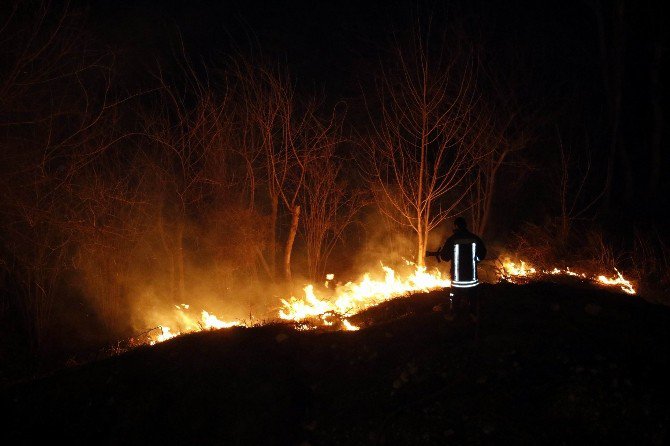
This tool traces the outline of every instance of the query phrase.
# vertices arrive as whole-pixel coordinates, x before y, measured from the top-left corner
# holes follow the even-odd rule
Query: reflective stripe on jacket
[[[479,283],[477,273],[477,263],[484,259],[486,254],[486,249],[481,239],[468,231],[462,230],[458,230],[446,241],[441,251],[441,258],[446,261],[451,261],[451,271],[452,287],[457,288],[465,288],[477,286]]]

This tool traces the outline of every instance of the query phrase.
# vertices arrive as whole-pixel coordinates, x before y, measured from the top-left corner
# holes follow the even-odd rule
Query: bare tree
[[[73,270],[72,259],[78,238],[83,209],[74,192],[77,186],[75,178],[111,141],[95,142],[101,124],[115,105],[111,91],[112,62],[108,55],[91,51],[84,44],[82,27],[66,3],[17,1],[3,7],[0,40],[2,59],[0,66],[0,114],[3,118],[2,131],[2,152],[0,156],[0,186],[3,199],[0,215],[3,264],[9,271],[18,290],[18,306],[25,315],[25,327],[36,349],[47,337],[57,294],[65,273]]]
[[[267,252],[267,260],[260,252],[259,257],[270,277],[274,280],[276,273],[277,247],[280,189],[283,185],[281,178],[277,176],[277,157],[282,150],[282,143],[285,139],[282,135],[281,113],[285,100],[284,86],[286,81],[282,75],[263,68],[259,68],[247,60],[240,58],[233,62],[232,71],[239,85],[238,93],[240,97],[238,102],[243,105],[238,108],[239,131],[241,135],[240,148],[248,164],[248,179],[252,182],[251,191],[256,189],[256,178],[260,179],[265,187],[270,206],[269,225],[269,236]],[[249,206],[254,207],[253,194]]]
[[[162,202],[162,207],[158,213],[157,229],[164,249],[170,260],[169,267],[174,299],[183,300],[185,289],[185,263],[184,240],[189,213],[203,198],[203,188],[215,180],[207,175],[213,171],[206,168],[210,158],[222,152],[217,150],[223,143],[224,135],[221,124],[225,119],[227,99],[225,95],[221,98],[214,97],[212,91],[200,82],[188,63],[184,70],[186,74],[186,86],[183,92],[173,87],[160,74],[158,78],[163,88],[157,104],[152,110],[143,112],[144,134],[157,145],[158,154],[149,157],[156,172],[156,176],[161,182],[158,199]],[[194,105],[189,105],[190,100]]]
[[[465,42],[451,40],[446,33],[435,34],[429,23],[425,26],[416,25],[408,37],[406,45],[396,40],[391,62],[382,65],[378,91],[379,110],[376,114],[370,109],[373,131],[366,140],[367,156],[363,168],[371,180],[379,203],[389,203],[382,210],[386,216],[397,223],[412,229],[417,239],[416,263],[423,266],[428,233],[455,212],[470,187],[467,180],[474,165],[474,150],[480,139],[478,119],[475,109],[477,98],[475,88],[476,54]]]
[[[34,183],[22,191],[14,189],[11,194],[16,200],[10,208],[5,210],[5,215],[13,217],[11,222],[6,221],[4,229],[7,239],[3,242],[10,256],[11,273],[17,283],[20,293],[21,303],[19,307],[23,312],[25,327],[34,348],[40,348],[47,334],[59,281],[67,267],[68,254],[73,234],[72,228],[66,228],[63,224],[67,219],[63,215],[68,209],[61,190],[49,193],[41,187],[49,181],[45,178],[36,178]]]
[[[79,209],[77,222],[76,251],[73,260],[75,269],[82,273],[82,282],[84,289],[94,305],[98,316],[110,333],[115,333],[120,329],[125,329],[127,306],[127,285],[133,270],[138,264],[136,251],[151,234],[154,211],[150,195],[152,180],[142,160],[144,153],[134,149],[131,140],[124,144],[117,144],[76,176],[73,191]]]
[[[11,109],[13,120],[2,124],[13,126],[32,123],[26,112],[37,105],[27,99],[41,93],[56,81],[72,75],[82,66],[75,68],[72,63],[73,49],[78,46],[79,33],[69,6],[70,2],[34,1],[15,0],[3,4],[0,8],[0,45],[2,45],[2,62],[0,66],[0,112],[5,113]]]
[[[575,156],[570,147],[565,146],[560,133],[557,130],[557,136],[560,161],[560,169],[554,173],[554,183],[558,200],[559,209],[557,238],[561,248],[566,246],[575,220],[585,217],[589,211],[602,197],[606,192],[606,188],[594,198],[585,199],[584,195],[591,177],[591,152],[588,145],[580,150],[581,157]]]
[[[333,143],[331,134],[337,124],[334,118],[324,122],[318,118],[319,102],[314,99],[300,100],[297,96],[288,74],[284,71],[258,66],[242,59],[234,64],[234,72],[241,86],[244,106],[242,120],[246,158],[259,173],[248,177],[263,179],[270,207],[269,225],[270,239],[268,249],[267,269],[273,278],[276,273],[277,251],[279,233],[280,203],[291,218],[285,236],[282,263],[283,277],[291,281],[291,257],[299,225],[302,206],[302,192],[305,186],[307,172],[312,162],[320,157],[320,152]]]
[[[341,176],[342,162],[334,158],[326,158],[319,166],[310,170],[305,187],[303,228],[306,244],[306,248],[308,272],[310,279],[317,280],[323,277],[326,272],[329,257],[337,243],[341,242],[345,229],[355,221],[355,217],[365,202],[361,193],[352,189]]]
[[[476,134],[479,139],[476,145],[476,166],[473,172],[474,178],[470,201],[466,204],[470,210],[473,231],[483,235],[489,227],[491,216],[495,201],[495,193],[499,193],[498,178],[505,167],[517,167],[523,163],[514,164],[514,157],[529,146],[533,139],[531,124],[535,122],[534,112],[524,109],[517,98],[515,85],[495,78],[492,72],[487,77],[488,91],[488,101],[481,101],[478,109],[480,129]]]

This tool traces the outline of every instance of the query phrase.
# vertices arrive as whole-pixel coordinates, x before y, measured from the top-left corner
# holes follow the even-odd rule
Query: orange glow
[[[450,286],[450,281],[438,270],[427,271],[426,267],[411,264],[415,270],[406,277],[402,277],[393,269],[382,264],[385,279],[377,280],[373,279],[370,273],[366,273],[359,282],[348,282],[343,285],[337,285],[333,292],[316,292],[314,286],[310,284],[303,289],[304,295],[300,298],[292,296],[288,299],[281,299],[282,307],[279,312],[279,317],[284,320],[301,321],[328,313],[332,313],[343,316],[349,316],[354,315],[366,309],[399,296],[411,293],[424,292]]]
[[[348,331],[355,331],[361,329],[346,319],[367,309],[392,299],[411,294],[449,287],[451,283],[444,273],[436,269],[429,270],[406,260],[409,270],[405,275],[383,264],[375,279],[370,272],[363,274],[359,281],[334,284],[334,274],[327,274],[323,286],[317,287],[313,284],[304,285],[302,296],[280,299],[281,307],[278,312],[279,319],[294,322],[297,330],[312,330],[320,327]],[[581,272],[568,268],[541,269],[521,260],[514,261],[509,257],[505,257],[498,272],[498,280],[504,280],[516,283],[525,283],[532,280],[540,280],[544,276],[572,276],[604,286],[618,287],[627,294],[634,295],[636,291],[632,283],[617,270],[612,277]],[[175,305],[178,318],[178,330],[162,323],[150,335],[150,344],[162,342],[182,334],[196,331],[246,326],[245,322],[224,320],[205,310],[201,311],[198,318],[190,314],[188,304]]]
[[[523,261],[517,262],[512,262],[508,256],[502,263],[500,278],[508,281],[515,282],[526,281],[531,278],[539,278],[543,275],[560,275],[576,277],[602,285],[607,286],[617,286],[624,292],[631,295],[636,294],[636,290],[631,282],[623,277],[621,273],[615,269],[616,275],[610,279],[604,275],[589,274],[585,272],[578,272],[568,267],[564,269],[555,267],[549,270],[544,270],[536,268]]]
[[[603,275],[599,275],[597,278],[597,281],[602,284],[610,286],[619,286],[626,293],[632,295],[636,294],[636,291],[633,286],[631,282],[623,277],[623,276],[619,271],[615,269],[617,276],[613,278],[608,278]]]
[[[174,331],[172,328],[164,324],[159,325],[156,330],[152,330],[149,334],[149,344],[153,345],[173,338],[182,334],[204,330],[209,330],[245,326],[244,323],[237,321],[222,321],[216,316],[204,310],[201,311],[199,319],[185,312],[191,308],[188,304],[175,305],[179,322],[179,328]]]
[[[527,265],[525,261],[521,261],[517,263],[511,261],[508,256],[503,263],[502,261],[502,269],[500,273],[500,277],[506,279],[510,278],[527,277],[534,275],[537,272],[535,268]]]

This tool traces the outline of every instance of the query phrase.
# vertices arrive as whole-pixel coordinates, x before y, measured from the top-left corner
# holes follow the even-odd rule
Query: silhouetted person
[[[439,259],[451,262],[451,279],[450,306],[452,311],[468,307],[473,318],[478,317],[477,311],[479,302],[477,288],[479,284],[477,273],[477,264],[486,257],[486,249],[484,243],[479,237],[468,230],[465,218],[457,217],[454,221],[454,228],[453,233],[439,250]]]

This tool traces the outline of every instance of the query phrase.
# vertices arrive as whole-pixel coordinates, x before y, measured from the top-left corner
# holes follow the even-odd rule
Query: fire
[[[279,312],[279,317],[284,320],[301,321],[312,318],[317,318],[321,315],[329,313],[344,316],[352,316],[366,309],[404,294],[419,292],[425,292],[435,289],[449,287],[451,283],[449,279],[443,276],[441,272],[436,269],[429,272],[426,267],[413,265],[415,270],[408,276],[403,278],[396,274],[395,270],[382,264],[382,268],[385,274],[383,280],[373,280],[369,272],[365,274],[360,282],[348,282],[343,285],[337,285],[333,293],[329,297],[324,293],[316,294],[313,284],[308,285],[303,289],[304,295],[301,299],[293,296],[289,299],[281,299],[282,307]]]
[[[518,264],[512,261],[508,258],[506,258],[502,265],[502,270],[500,276],[505,279],[513,277],[526,277],[534,275],[536,273],[536,269],[527,265],[523,260]]]
[[[612,278],[608,278],[602,274],[597,277],[597,281],[605,285],[614,286],[619,286],[626,293],[632,295],[636,294],[636,291],[629,280],[625,279],[619,271],[615,269],[618,277]]]
[[[149,344],[152,345],[171,339],[179,335],[197,331],[218,329],[245,326],[245,324],[239,321],[225,321],[221,320],[216,316],[204,310],[201,311],[199,319],[192,316],[185,311],[191,309],[188,304],[175,305],[179,321],[180,330],[172,331],[172,328],[166,325],[160,325],[149,333]],[[158,330],[158,333],[153,333]]]
[[[537,269],[523,261],[517,263],[512,261],[508,257],[502,263],[500,278],[515,282],[528,280],[529,278],[541,275],[564,275],[576,277],[606,286],[617,286],[624,292],[631,295],[637,294],[632,283],[628,280],[615,268],[616,276],[609,278],[604,275],[591,275],[584,272],[577,272],[568,268],[563,269],[555,267],[550,270]]]
[[[348,320],[344,319],[343,321],[343,325],[346,331],[356,331],[360,329],[360,327],[352,325]]]
[[[210,329],[214,329],[229,328],[238,326],[242,326],[244,325],[238,322],[222,321],[214,315],[207,312],[207,311],[203,310],[201,314],[203,323],[205,328]]]
[[[355,331],[361,328],[349,322],[348,318],[364,310],[400,296],[443,288],[452,286],[450,280],[437,269],[429,270],[406,260],[410,270],[405,276],[390,267],[381,264],[384,278],[374,279],[371,273],[365,273],[359,281],[333,285],[334,274],[327,274],[322,286],[317,288],[312,283],[305,286],[301,297],[292,296],[287,299],[281,299],[281,307],[278,312],[278,317],[283,320],[296,322],[296,329],[307,330],[324,327],[349,331]],[[508,256],[501,264],[498,273],[498,279],[518,283],[537,279],[543,276],[568,275],[606,286],[616,286],[629,295],[637,294],[633,284],[615,269],[616,275],[610,278],[605,275],[593,275],[567,268],[542,269],[523,261],[512,261]],[[226,321],[205,310],[201,310],[199,318],[190,314],[188,303],[175,306],[178,313],[179,329],[174,330],[166,325],[157,326],[158,333],[150,336],[150,344],[161,342],[185,333],[203,330],[248,326],[240,321]]]
[[[153,338],[150,342],[151,346],[152,345],[156,343],[165,341],[175,337],[181,333],[172,333],[170,328],[169,327],[159,326],[160,333]]]

